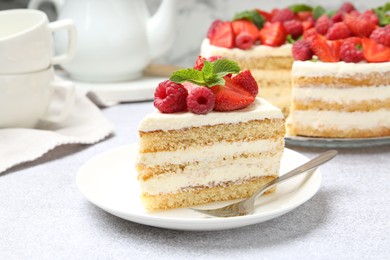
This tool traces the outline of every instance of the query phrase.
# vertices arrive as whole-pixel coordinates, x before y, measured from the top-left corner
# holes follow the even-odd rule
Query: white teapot
[[[157,12],[151,18],[144,0],[30,0],[29,8],[38,9],[41,4],[45,2],[53,3],[58,15],[58,19],[70,18],[74,21],[78,34],[78,43],[74,59],[70,62],[61,66],[73,77],[78,80],[93,82],[107,82],[131,80],[140,77],[144,68],[153,60],[165,54],[173,44],[175,31],[174,25],[175,11],[175,0],[163,0]],[[67,46],[67,39],[66,34],[56,33],[55,38],[56,50],[61,53]]]

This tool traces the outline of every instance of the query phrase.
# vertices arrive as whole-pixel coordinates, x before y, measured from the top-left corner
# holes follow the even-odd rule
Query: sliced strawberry
[[[264,17],[265,20],[269,22],[272,20],[272,14],[268,12],[264,11],[260,9],[256,9],[257,12]]]
[[[310,43],[315,36],[316,38],[317,33],[318,34],[315,28],[311,28],[309,29],[305,31],[304,31],[303,35],[303,39],[308,40]]]
[[[271,24],[267,24],[260,30],[259,35],[262,44],[270,46],[274,46],[274,47],[283,45],[284,44],[286,40],[287,34],[283,26],[282,22],[276,22]]]
[[[233,48],[234,46],[234,35],[231,22],[221,22],[215,29],[214,33],[211,35],[210,40],[210,44],[215,46],[229,48]]]
[[[368,19],[364,16],[363,15],[355,16],[351,14],[345,14],[344,18],[344,22],[355,36],[362,37],[369,37],[373,30],[375,30],[376,26],[370,19]]]
[[[216,31],[217,27],[224,22],[220,21],[222,20],[216,19],[218,20],[214,20],[212,24],[210,26],[207,34],[207,38],[209,38],[210,39]]]
[[[233,82],[234,82],[239,85],[245,89],[254,97],[256,97],[258,94],[258,85],[256,81],[249,70],[245,70],[232,77]]]
[[[302,11],[297,13],[296,12],[295,17],[296,19],[303,22],[304,21],[311,20],[313,18],[312,11]]]
[[[315,25],[315,23],[314,18],[311,20],[307,20],[302,22],[303,30],[306,31],[314,27]]]
[[[363,54],[365,59],[369,62],[386,62],[390,61],[390,47],[380,44],[371,39],[366,38],[362,38],[363,50]]]
[[[340,53],[340,48],[342,41],[330,41],[328,42],[325,37],[319,34],[318,34],[312,38],[311,44],[311,48],[313,52],[321,61],[328,62],[337,62],[340,60],[339,51]]]
[[[241,32],[249,33],[255,41],[258,39],[258,32],[259,32],[257,28],[251,21],[243,19],[244,20],[237,20],[232,22],[232,26],[235,37],[237,37]]]
[[[225,85],[223,86],[220,85],[214,86],[211,89],[215,95],[215,100],[214,111],[230,111],[244,108],[253,103],[255,97],[248,91],[229,77],[225,76]]]

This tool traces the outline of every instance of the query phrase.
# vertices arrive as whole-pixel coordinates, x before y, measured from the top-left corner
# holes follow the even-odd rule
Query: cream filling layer
[[[209,39],[205,38],[201,45],[201,51],[200,55],[204,57],[208,57],[216,55],[224,56],[228,56],[233,55],[236,57],[245,58],[257,58],[277,56],[292,56],[292,44],[285,44],[279,47],[274,47],[263,45],[257,45],[248,50],[244,50],[237,48],[232,48],[232,49],[211,45]]]
[[[390,110],[384,109],[374,111],[370,112],[345,112],[329,111],[307,110],[302,111],[300,110],[293,111],[288,118],[287,121],[288,124],[304,126],[309,126],[313,128],[322,129],[330,129],[332,128],[345,130],[352,129],[370,129],[383,127],[386,128],[390,128]]]
[[[329,63],[325,62],[298,61],[294,61],[292,69],[292,77],[317,77],[321,76],[344,77],[359,74],[368,74],[373,72],[384,73],[390,71],[390,62],[372,63],[367,63],[363,62],[359,63],[333,62]]]
[[[156,111],[147,115],[141,122],[139,126],[139,131],[146,132],[160,130],[165,131],[182,129],[194,127],[199,127],[207,125],[227,124],[231,124],[252,121],[250,120],[279,119],[283,119],[283,115],[280,110],[263,99],[261,98],[256,98],[254,102],[246,108],[238,110],[226,112],[217,112],[213,111],[205,115],[198,115],[188,112],[175,113],[171,114],[166,114]]]
[[[225,142],[218,143],[208,146],[199,147],[199,146],[186,149],[182,149],[174,151],[159,152],[153,153],[143,153],[138,155],[137,163],[151,166],[167,164],[183,164],[188,162],[201,161],[214,161],[226,157],[230,157],[235,155],[239,155],[243,153],[249,154],[266,152],[267,151],[271,151],[280,148],[281,150],[284,146],[284,139],[275,140],[271,139],[265,140],[258,140],[250,142],[235,142],[231,143]]]
[[[167,193],[175,193],[183,189],[192,187],[196,188],[200,186],[205,187],[213,187],[219,184],[229,182],[237,182],[239,183],[255,177],[278,175],[282,151],[280,153],[272,157],[259,157],[239,159],[231,161],[232,162],[222,161],[218,165],[218,161],[210,164],[205,164],[201,167],[194,167],[190,172],[174,173],[164,174],[151,178],[146,181],[140,181],[141,188],[143,192],[152,195]]]
[[[295,100],[322,100],[328,102],[335,102],[339,103],[355,101],[376,100],[385,100],[390,98],[390,86],[381,86],[371,87],[365,86],[349,88],[331,88],[323,86],[312,86],[314,87],[293,88],[293,95]]]

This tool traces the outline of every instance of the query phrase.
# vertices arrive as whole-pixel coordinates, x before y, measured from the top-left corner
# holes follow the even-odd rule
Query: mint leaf
[[[286,38],[286,41],[291,44],[295,43],[297,41],[293,39],[291,35],[292,34],[288,34]]]
[[[378,17],[379,21],[379,25],[381,26],[385,26],[389,24],[390,24],[390,16],[386,13],[390,11],[390,1],[382,6],[378,7],[374,9],[373,10]]]
[[[236,74],[240,72],[240,68],[238,64],[235,62],[231,60],[225,59],[220,59],[218,60],[217,60],[213,63],[214,67],[214,73],[221,77],[222,77],[228,74]]]
[[[264,17],[255,10],[251,10],[249,11],[245,11],[237,13],[235,15],[233,19],[233,20],[237,20],[244,19],[251,21],[258,29],[261,29],[263,26],[265,22],[265,21]]]
[[[202,71],[199,71],[192,68],[188,68],[190,69],[183,69],[175,71],[172,73],[169,80],[170,80],[177,83],[190,82],[201,86],[205,86],[206,84],[205,80],[204,79]]]
[[[326,10],[321,6],[316,6],[315,8],[314,6],[313,13],[314,19],[316,20],[326,12]]]
[[[213,78],[214,72],[213,64],[210,62],[206,60],[204,61],[204,65],[202,69],[203,78],[206,83],[211,79]]]
[[[225,83],[225,82],[224,78],[217,75],[215,75],[207,82],[207,86],[210,87],[218,85],[224,85]]]
[[[312,7],[304,4],[294,4],[296,5],[291,5],[287,7],[287,8],[291,10],[295,13],[301,12],[304,11],[312,11],[313,9]]]
[[[337,10],[330,10],[326,12],[327,16],[329,17],[333,17],[337,12]]]

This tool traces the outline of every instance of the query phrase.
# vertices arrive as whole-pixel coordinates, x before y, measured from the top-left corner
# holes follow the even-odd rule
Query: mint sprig
[[[265,22],[265,18],[255,10],[251,10],[249,11],[245,11],[237,13],[235,15],[233,19],[234,20],[236,20],[245,19],[250,21],[260,30],[263,26]]]
[[[390,2],[388,2],[382,6],[378,7],[374,9],[373,10],[378,17],[379,21],[379,25],[381,26],[385,26],[389,24],[390,24],[390,15],[388,15],[388,12],[390,12]]]
[[[288,6],[288,9],[292,10],[295,14],[296,13],[304,11],[311,11],[314,9],[311,6],[303,4],[294,4],[296,5],[292,5]]]
[[[205,86],[210,87],[218,85],[224,85],[225,81],[223,77],[229,74],[236,74],[240,72],[240,69],[237,63],[231,60],[225,59],[220,59],[213,62],[204,61],[204,65],[201,71],[191,68],[185,69],[181,69],[173,72],[170,77],[171,81],[178,83],[190,82],[201,86]]]
[[[313,16],[316,21],[320,16],[321,16],[326,13],[326,10],[321,6],[315,6],[313,10]]]

